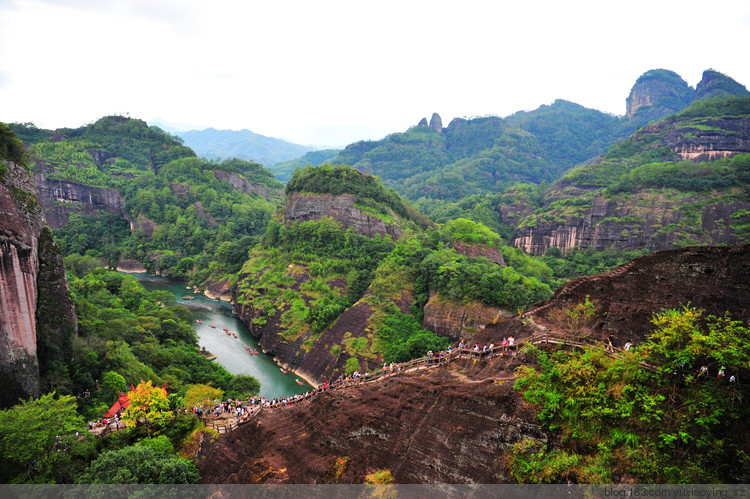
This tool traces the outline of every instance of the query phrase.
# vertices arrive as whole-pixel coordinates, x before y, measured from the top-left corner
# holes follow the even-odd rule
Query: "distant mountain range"
[[[319,150],[315,147],[296,144],[285,140],[261,135],[245,129],[239,131],[229,130],[219,130],[212,128],[201,130],[179,131],[174,133],[182,138],[186,146],[194,150],[198,156],[209,158],[237,158],[254,161],[267,167],[283,162],[298,158],[309,152]]]

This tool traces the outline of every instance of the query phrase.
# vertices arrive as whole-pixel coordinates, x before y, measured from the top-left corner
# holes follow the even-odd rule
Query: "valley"
[[[631,89],[624,116],[610,115],[563,100],[505,117],[456,118],[445,126],[437,113],[381,140],[355,142],[341,150],[310,153],[275,169],[248,158],[200,158],[181,138],[133,117],[107,116],[79,128],[45,130],[28,123],[0,124],[0,338],[6,347],[0,350],[0,453],[9,465],[0,474],[4,481],[71,483],[134,481],[149,484],[164,472],[168,483],[292,484],[433,483],[747,483],[750,459],[746,380],[750,375],[750,307],[750,95],[743,85],[711,69],[694,89],[670,70],[644,72]],[[432,369],[419,369],[342,389],[319,392],[311,401],[262,413],[233,431],[219,436],[199,415],[222,400],[276,399],[458,347],[459,343],[496,346],[511,335],[516,341],[514,354],[459,359]],[[134,404],[122,413],[128,428],[100,438],[88,434],[85,422],[99,420],[119,396]],[[30,442],[14,421],[26,421],[33,414],[56,435],[37,427],[39,438],[24,451],[7,442]],[[108,462],[148,460],[150,472],[126,477]]]

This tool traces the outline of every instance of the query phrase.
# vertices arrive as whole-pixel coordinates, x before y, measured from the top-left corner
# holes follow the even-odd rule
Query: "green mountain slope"
[[[695,102],[686,110],[644,127],[629,139],[613,147],[596,162],[578,167],[567,174],[546,193],[542,207],[520,222],[512,243],[533,254],[541,254],[553,246],[564,251],[589,247],[599,250],[612,247],[623,250],[660,249],[689,244],[727,244],[750,241],[750,129],[750,97],[724,97]]]
[[[209,277],[219,278],[237,271],[245,259],[248,250],[262,235],[283,193],[281,183],[259,164],[239,159],[220,161],[199,160],[191,149],[182,145],[182,140],[140,120],[111,115],[79,129],[41,130],[29,125],[13,125],[14,130],[25,141],[34,164],[35,178],[48,219],[62,211],[55,232],[64,254],[86,254],[107,259],[113,267],[120,260],[136,260],[152,271],[188,278],[199,284]]]
[[[178,133],[188,147],[192,148],[198,155],[211,159],[218,158],[238,158],[253,161],[267,166],[297,158],[305,154],[315,148],[292,143],[281,139],[264,136],[245,129],[239,131],[231,130],[219,130],[212,128],[201,130],[194,130]]]
[[[340,153],[341,149],[326,149],[322,150],[309,152],[301,157],[269,166],[269,170],[273,172],[276,178],[285,183],[289,181],[293,171],[297,168],[302,168],[309,165],[314,166],[319,166],[330,161]]]

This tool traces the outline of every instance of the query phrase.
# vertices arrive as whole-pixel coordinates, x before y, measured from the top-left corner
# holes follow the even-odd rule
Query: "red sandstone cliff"
[[[503,458],[513,445],[529,437],[556,449],[562,443],[541,429],[534,412],[513,389],[514,369],[528,360],[522,355],[477,361],[465,359],[435,369],[422,370],[347,389],[328,392],[295,407],[261,413],[259,418],[207,446],[197,461],[204,483],[363,483],[366,475],[380,469],[389,469],[397,483],[506,483],[510,481]],[[481,345],[511,334],[521,341],[531,335],[534,326],[528,315],[543,326],[551,310],[583,301],[588,294],[599,306],[599,320],[594,327],[594,337],[602,338],[614,331],[623,340],[641,341],[650,329],[648,320],[655,312],[689,303],[715,314],[729,311],[734,319],[750,321],[750,245],[727,247],[694,247],[658,252],[638,259],[608,273],[577,279],[560,288],[553,298],[527,311],[527,317],[505,318],[479,332],[475,338]]]
[[[0,312],[0,384],[0,407],[17,403],[19,397],[34,397],[40,395],[40,375],[37,354],[41,331],[46,347],[46,358],[51,359],[55,344],[63,351],[75,330],[75,317],[69,297],[65,300],[57,295],[67,296],[67,285],[60,255],[48,230],[31,176],[22,165],[4,161],[5,171],[0,178]],[[43,304],[41,310],[45,312],[40,316],[39,301]],[[59,308],[52,311],[48,305]]]

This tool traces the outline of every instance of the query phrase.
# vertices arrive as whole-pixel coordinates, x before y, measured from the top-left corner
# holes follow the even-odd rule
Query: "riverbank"
[[[314,387],[307,373],[282,374],[280,365],[276,363],[271,355],[263,353],[257,339],[252,335],[247,327],[232,311],[232,307],[228,302],[211,299],[203,294],[195,293],[189,299],[183,299],[188,287],[185,281],[147,274],[133,274],[149,291],[158,290],[168,291],[175,296],[178,304],[186,307],[191,311],[195,319],[194,326],[200,347],[217,356],[215,362],[219,363],[231,373],[237,375],[251,375],[261,383],[260,396],[270,399],[287,397],[308,391]],[[304,385],[298,385],[295,380],[295,376],[304,381]],[[249,353],[259,351],[258,355]]]

